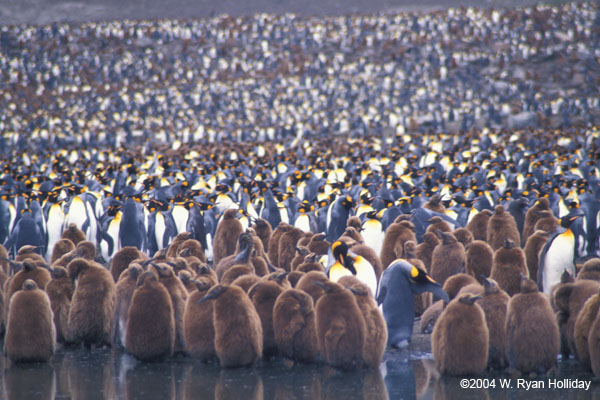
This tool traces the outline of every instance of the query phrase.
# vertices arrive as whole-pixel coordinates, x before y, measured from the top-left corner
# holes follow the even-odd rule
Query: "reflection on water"
[[[466,398],[489,399],[527,399],[537,396],[547,400],[563,398],[584,399],[600,397],[600,382],[589,373],[582,371],[578,363],[573,361],[559,363],[559,378],[592,380],[590,391],[575,389],[568,391],[551,390],[517,391],[498,388],[499,379],[510,376],[489,374],[482,377],[497,382],[496,388],[480,389],[461,389],[460,378],[440,377],[433,367],[433,361],[426,356],[413,359],[388,352],[380,369],[351,372],[341,372],[325,366],[297,364],[291,367],[282,361],[265,362],[252,368],[222,369],[217,365],[204,364],[190,358],[175,358],[163,363],[141,363],[119,350],[105,350],[61,349],[49,363],[17,365],[1,357],[2,373],[0,397],[7,400],[54,399],[121,399],[126,400],[145,399],[177,400],[206,399],[333,399],[344,398],[377,400],[394,399],[441,399]],[[513,388],[516,381],[513,377]]]

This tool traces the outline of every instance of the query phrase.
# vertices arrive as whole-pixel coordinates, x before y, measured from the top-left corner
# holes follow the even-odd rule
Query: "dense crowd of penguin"
[[[0,103],[0,276],[5,355],[13,362],[48,361],[58,345],[119,346],[141,361],[160,361],[181,353],[226,367],[249,366],[264,358],[284,357],[299,362],[324,363],[343,370],[378,367],[387,347],[404,348],[410,344],[415,316],[421,316],[421,330],[430,332],[436,368],[444,375],[479,374],[487,368],[544,374],[555,369],[558,354],[572,355],[600,376],[600,170],[600,131],[595,124],[598,105],[600,15],[595,4],[573,3],[562,6],[507,10],[454,9],[440,13],[312,19],[293,16],[220,17],[201,21],[125,22],[2,27],[0,70],[5,81]],[[579,83],[558,97],[551,79],[522,71],[524,64],[553,59]]]

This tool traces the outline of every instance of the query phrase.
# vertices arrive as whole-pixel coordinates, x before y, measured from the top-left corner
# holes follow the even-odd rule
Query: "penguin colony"
[[[597,126],[600,70],[592,55],[598,47],[596,6],[586,2],[512,10],[453,9],[438,13],[314,18],[291,16],[222,17],[196,21],[136,21],[43,26],[2,26],[0,70],[6,84],[0,97],[0,246],[5,354],[15,362],[49,360],[57,343],[121,347],[142,361],[156,361],[181,353],[229,367],[251,365],[264,357],[285,357],[301,362],[323,362],[344,370],[379,366],[386,346],[405,347],[410,343],[415,313],[415,296],[431,291],[439,319],[429,325],[437,368],[444,374],[480,373],[485,367],[544,373],[555,365],[560,341],[568,344],[569,352],[599,375],[600,330],[596,285],[559,282],[566,269],[573,280],[597,280],[600,220],[600,133]],[[567,76],[572,88],[567,98],[554,94]],[[440,284],[466,284],[450,299]],[[534,344],[526,333],[530,326],[542,327]],[[25,349],[20,341],[32,329],[38,333]],[[466,318],[478,328],[469,330],[457,322]],[[32,328],[32,306],[41,315]]]

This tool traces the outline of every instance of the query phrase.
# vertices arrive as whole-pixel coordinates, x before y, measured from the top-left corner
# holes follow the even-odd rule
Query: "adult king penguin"
[[[548,238],[539,258],[539,265],[537,281],[539,289],[545,293],[550,294],[551,287],[560,281],[561,274],[566,270],[573,276],[577,275],[574,263],[575,253],[575,236],[570,228],[571,224],[581,215],[574,215],[570,214],[562,217],[560,220],[560,225],[552,235]]]
[[[412,336],[414,318],[415,314],[414,307],[413,293],[421,293],[429,291],[446,301],[450,300],[440,285],[436,282],[426,273],[400,258],[391,263],[389,267],[383,272],[379,285],[376,298],[378,305],[382,305],[383,314],[388,328],[388,345],[398,348],[404,348],[409,344]]]
[[[366,285],[370,289],[372,297],[377,289],[377,279],[374,268],[369,261],[360,255],[358,255],[349,250],[347,244],[341,240],[337,240],[332,245],[328,257],[328,266],[326,273],[331,280],[336,282],[342,277],[348,275],[356,275],[357,279]]]

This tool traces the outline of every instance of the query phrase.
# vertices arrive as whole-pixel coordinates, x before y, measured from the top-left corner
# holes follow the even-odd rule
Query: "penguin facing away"
[[[423,271],[418,269],[404,260],[400,259],[393,262],[383,273],[378,288],[376,298],[378,305],[382,305],[382,309],[388,330],[388,345],[397,348],[406,347],[410,342],[412,335],[414,319],[414,306],[413,293],[421,293],[428,291],[448,302],[448,297],[439,284]]]

